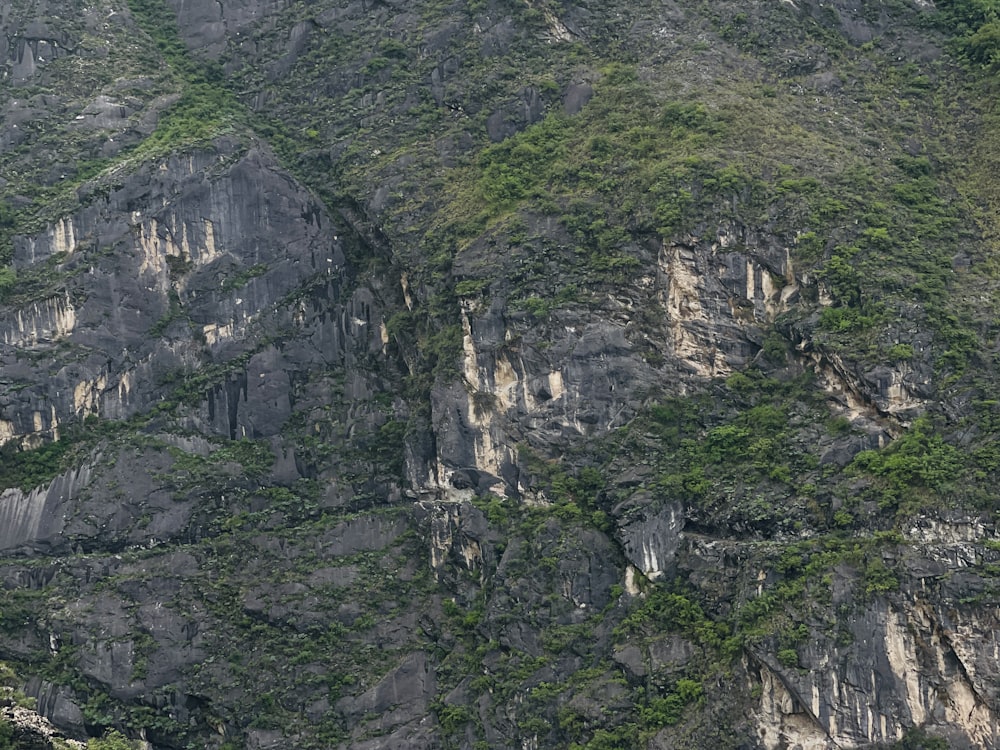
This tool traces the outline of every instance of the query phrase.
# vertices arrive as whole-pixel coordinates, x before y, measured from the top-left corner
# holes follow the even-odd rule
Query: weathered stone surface
[[[169,4],[176,14],[178,25],[185,41],[195,52],[213,58],[218,56],[230,37],[239,37],[246,28],[260,22],[284,7],[284,3],[279,0],[269,0],[265,2],[258,0],[229,0],[208,4],[178,0],[170,0]]]
[[[417,652],[409,656],[370,690],[354,698],[345,698],[337,702],[336,708],[357,727],[355,731],[359,735],[377,728],[381,732],[423,717],[429,702],[436,690],[433,670],[426,654]],[[361,721],[368,713],[378,715],[374,721]]]
[[[673,502],[657,508],[650,497],[634,497],[618,508],[620,530],[618,534],[630,562],[648,578],[654,579],[675,573],[675,558],[680,545],[685,516],[682,503]]]
[[[17,239],[14,264],[25,268],[61,253],[60,272],[88,271],[59,296],[28,304],[0,321],[4,346],[0,359],[14,365],[23,349],[45,352],[58,345],[78,348],[88,356],[59,370],[55,377],[39,378],[20,368],[35,385],[10,396],[1,413],[5,440],[54,435],[60,423],[92,415],[117,419],[129,417],[170,395],[170,381],[163,376],[198,368],[202,340],[212,356],[224,361],[254,348],[256,332],[274,325],[274,308],[307,278],[341,274],[343,259],[334,225],[311,196],[284,176],[267,154],[228,143],[219,149],[192,154],[183,161],[176,157],[131,176],[124,185],[36,237]],[[229,438],[273,435],[289,412],[288,398],[262,369],[279,366],[281,354],[273,350],[250,360],[253,387],[247,387],[246,372],[206,395],[204,420]]]
[[[40,712],[79,736],[153,715],[148,739],[156,749],[195,746],[391,748],[582,746],[604,729],[638,724],[684,678],[705,691],[697,708],[642,730],[649,747],[852,748],[890,744],[921,725],[958,747],[998,748],[999,692],[992,522],[972,513],[917,517],[881,558],[847,553],[825,572],[823,597],[769,605],[781,630],[723,644],[743,656],[727,662],[718,643],[734,634],[740,612],[790,576],[780,551],[815,540],[818,528],[846,545],[873,530],[851,520],[870,513],[888,527],[899,519],[870,476],[825,491],[812,481],[886,445],[929,408],[963,421],[962,449],[978,450],[991,399],[961,392],[938,406],[937,329],[917,330],[920,306],[891,308],[869,355],[851,360],[820,325],[831,294],[819,260],[806,273],[791,260],[813,217],[770,172],[801,169],[754,160],[743,180],[776,193],[767,204],[743,187],[712,194],[705,186],[739,160],[723,149],[693,164],[699,175],[682,186],[699,215],[668,232],[637,208],[612,252],[626,271],[594,270],[581,246],[601,223],[571,232],[567,216],[601,202],[600,187],[484,209],[476,149],[510,140],[550,115],[577,123],[595,115],[607,49],[636,58],[635,73],[662,116],[735,77],[737,106],[706,108],[711,125],[682,123],[694,141],[753,126],[737,117],[766,81],[767,100],[791,100],[822,128],[861,129],[878,99],[859,82],[872,49],[897,43],[917,61],[934,60],[940,48],[884,38],[901,9],[806,3],[720,8],[717,17],[674,3],[615,5],[365,2],[287,4],[276,0],[167,1],[194,59],[220,60],[232,95],[253,111],[213,140],[143,162],[127,155],[181,98],[155,70],[60,87],[59,70],[85,70],[139,33],[125,6],[93,3],[84,10],[51,0],[0,9],[0,78],[13,93],[0,100],[0,157],[30,146],[39,172],[10,205],[36,211],[37,195],[59,195],[11,244],[20,287],[0,310],[0,444],[29,448],[86,433],[74,468],[39,486],[0,494],[0,545],[5,602],[1,656],[73,684],[28,680]],[[823,417],[779,409],[817,460],[807,480],[775,470],[757,484],[776,493],[748,498],[740,476],[710,498],[673,496],[648,412],[660,399],[722,393],[724,380],[756,363],[772,392],[812,372]],[[753,58],[742,24],[763,19],[771,40],[800,32],[841,34],[848,77],[817,38],[775,46],[773,67]],[[298,170],[315,166],[316,195],[291,176],[249,127],[301,137]],[[821,158],[894,167],[881,146],[833,148],[823,132]],[[694,417],[700,435],[728,421],[738,399],[732,394]],[[429,216],[447,202],[455,168],[471,170],[459,216]],[[639,613],[666,588],[693,604],[684,612]],[[31,140],[58,119],[70,148]],[[531,66],[548,51],[565,62],[553,75]],[[887,343],[909,344],[911,357],[881,362]],[[956,248],[955,274],[977,269],[967,248]],[[401,136],[420,127],[421,145],[395,153]],[[103,159],[94,179],[77,181],[77,165]],[[294,80],[325,64],[321,81],[295,89]],[[870,581],[864,566],[875,561],[895,578]],[[579,476],[599,468],[614,478],[592,487]],[[863,104],[842,117],[824,96]],[[746,396],[740,410],[769,405],[770,393]],[[630,424],[635,454],[613,453]],[[449,222],[487,225],[473,240]],[[583,130],[570,148],[604,147]],[[843,238],[819,238],[824,261]],[[620,122],[639,141],[649,123]],[[904,147],[913,158],[925,152],[915,134]],[[843,223],[867,221],[852,204]]]

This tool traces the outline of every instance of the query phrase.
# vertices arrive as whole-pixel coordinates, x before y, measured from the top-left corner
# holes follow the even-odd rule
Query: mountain
[[[669,749],[1000,748],[999,390],[1000,122],[996,110],[1000,17],[994,0],[791,1],[447,0],[11,0],[0,7],[0,600],[0,747],[185,748]]]

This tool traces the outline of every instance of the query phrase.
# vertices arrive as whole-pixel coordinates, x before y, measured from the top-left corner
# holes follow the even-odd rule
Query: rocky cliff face
[[[4,679],[68,736],[83,740],[113,727],[154,748],[689,748],[998,747],[995,482],[1000,460],[995,400],[989,104],[987,74],[962,62],[977,53],[974,14],[962,5],[725,4],[443,3],[92,2],[88,7],[21,1],[1,9],[0,188],[0,534]]]

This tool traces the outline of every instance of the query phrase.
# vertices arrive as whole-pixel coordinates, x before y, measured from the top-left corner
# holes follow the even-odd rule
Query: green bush
[[[0,267],[0,298],[3,298],[6,294],[14,289],[17,280],[15,271],[12,267],[6,266],[4,267]]]
[[[115,730],[109,730],[100,738],[92,738],[88,740],[87,746],[87,750],[138,750],[138,743],[130,741],[126,736]]]
[[[591,739],[584,744],[572,743],[569,750],[624,750],[639,747],[639,731],[636,725],[629,723],[613,729],[599,729],[595,731]]]
[[[680,473],[669,473],[661,475],[657,481],[656,486],[661,492],[669,498],[686,500],[690,502],[697,502],[704,498],[711,488],[712,484],[705,476],[704,471],[699,465]]]
[[[194,83],[187,86],[179,100],[161,116],[155,130],[134,152],[137,158],[148,158],[157,156],[182,146],[204,142],[214,137],[241,112],[231,94],[221,87],[206,83]]]
[[[888,359],[893,362],[899,362],[912,359],[914,355],[914,351],[911,345],[903,343],[898,343],[889,348],[887,355]]]
[[[458,282],[454,288],[454,292],[457,297],[471,296],[479,294],[484,288],[488,287],[490,283],[488,279],[471,279]]]
[[[931,735],[921,728],[913,728],[906,732],[902,740],[892,745],[891,750],[949,750],[949,744],[945,739]]]
[[[679,445],[680,439],[694,437],[700,429],[698,404],[689,399],[669,399],[650,407],[649,416],[655,425],[658,438],[672,445]],[[746,378],[741,373],[734,373],[733,378]]]
[[[753,433],[750,428],[734,424],[727,424],[711,429],[706,436],[706,447],[707,457],[712,463],[721,464],[733,461],[740,462],[747,454],[751,437]]]
[[[865,567],[863,575],[863,581],[865,593],[869,595],[894,591],[899,588],[899,583],[898,579],[895,575],[884,563],[881,559],[875,559]]]
[[[871,328],[875,323],[875,318],[857,309],[841,307],[827,307],[820,312],[819,325],[820,330],[838,333],[856,332]]]
[[[703,103],[695,102],[670,102],[664,108],[661,118],[661,125],[669,131],[692,131],[713,134],[717,134],[721,128],[721,124]],[[675,137],[681,134],[675,133]]]
[[[796,650],[792,648],[778,650],[776,657],[781,666],[790,667],[797,667],[799,658]]]
[[[906,433],[881,451],[863,451],[856,456],[852,465],[856,469],[870,472],[876,476],[885,478],[893,488],[922,487],[933,490],[939,490],[947,483],[954,480],[963,467],[962,454],[933,431],[933,425],[927,417],[918,418]]]
[[[677,681],[668,695],[664,697],[651,699],[648,704],[640,709],[640,718],[646,727],[654,729],[677,724],[683,716],[684,711],[687,706],[700,702],[703,697],[703,689],[701,683],[690,679],[682,678]]]
[[[837,306],[854,307],[860,304],[862,280],[860,275],[850,262],[850,258],[857,252],[857,248],[847,248],[832,256],[821,271],[820,276],[829,290]]]
[[[17,441],[10,441],[0,448],[0,489],[17,487],[28,490],[48,482],[66,468],[66,459],[74,442],[71,436],[64,435],[62,440],[46,443],[34,449],[23,450],[17,445]]]
[[[467,706],[449,705],[441,705],[436,712],[442,731],[447,735],[454,735],[473,719],[473,715],[471,711]]]
[[[787,355],[787,343],[784,338],[774,331],[765,336],[764,344],[762,350],[764,357],[776,364],[784,363]]]
[[[1000,63],[1000,21],[995,20],[983,25],[973,33],[962,40],[962,47],[965,54],[972,60],[981,64],[994,66]]]

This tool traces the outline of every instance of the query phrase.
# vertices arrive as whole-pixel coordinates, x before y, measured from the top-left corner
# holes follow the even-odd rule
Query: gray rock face
[[[643,575],[652,580],[675,573],[675,559],[681,543],[685,517],[683,505],[679,503],[672,503],[658,509],[646,496],[629,500],[627,507],[619,507],[616,511],[619,515],[619,531],[617,535],[629,560]]]
[[[71,54],[76,44],[71,35],[59,23],[54,24],[39,20],[30,21],[19,27],[15,33],[7,36],[0,44],[0,58],[9,62],[9,81],[14,85],[24,85],[31,81],[40,67],[57,59]]]
[[[811,481],[847,468],[860,451],[882,449],[937,398],[936,335],[898,321],[885,333],[915,350],[898,361],[855,361],[839,353],[819,324],[831,290],[794,264],[796,234],[779,226],[798,205],[790,198],[737,211],[742,195],[694,196],[719,175],[707,157],[689,196],[704,216],[677,232],[630,226],[614,249],[627,272],[589,269],[566,220],[577,198],[533,196],[522,206],[483,213],[481,183],[447,184],[483,148],[509,141],[549,116],[586,121],[599,101],[603,50],[629,50],[658,113],[722,79],[717,62],[747,64],[736,10],[730,27],[679,5],[465,4],[167,0],[193,59],[215,59],[251,113],[214,139],[147,161],[128,154],[181,98],[156,70],[117,72],[118,53],[137,27],[124,7],[95,2],[75,19],[60,1],[0,8],[2,82],[0,156],[19,170],[41,163],[10,204],[35,211],[37,190],[56,219],[9,238],[18,284],[0,308],[0,442],[6,459],[61,439],[75,449],[54,479],[0,493],[0,576],[6,597],[0,619],[0,656],[18,663],[42,714],[78,737],[113,726],[143,731],[151,747],[345,748],[620,747],[860,748],[889,745],[922,726],[960,747],[1000,748],[995,528],[974,512],[918,516],[903,536],[866,547],[865,513],[895,525],[908,499],[883,492],[880,473],[824,490]],[[672,483],[652,404],[726,390],[676,441],[678,472],[715,427],[763,406],[815,443],[809,483],[791,475],[781,455],[761,480],[753,463],[710,498]],[[782,57],[781,70],[745,74],[747,91],[776,74],[771,98],[836,96],[858,84],[828,70],[832,55],[814,40]],[[781,29],[807,18],[843,32],[846,58],[893,26],[888,13],[804,2],[768,19]],[[311,192],[248,130],[280,115],[296,121],[269,132],[298,134],[298,174],[315,165]],[[991,401],[949,406],[975,451]],[[553,78],[519,68],[524,41],[565,61]],[[805,404],[773,405],[790,381],[812,373]],[[764,386],[746,396],[725,381],[756,363]],[[742,423],[745,452],[766,450],[759,416]],[[806,582],[794,578],[800,565],[828,553],[834,561]],[[282,88],[317,65],[331,66],[310,90]],[[747,519],[745,484],[775,492],[750,498],[767,523]],[[36,135],[59,119],[65,154]],[[456,190],[461,215],[429,218]],[[397,139],[418,127],[422,143],[396,155]],[[104,54],[114,73],[86,84]],[[450,221],[487,225],[473,240]],[[582,129],[571,148],[601,146]],[[680,58],[686,47],[706,47],[704,58]],[[60,70],[84,71],[60,89]],[[97,178],[76,179],[90,159]],[[935,491],[916,482],[898,493]]]
[[[220,151],[205,151],[174,159],[131,176],[124,184],[35,237],[16,238],[14,265],[23,270],[58,256],[55,273],[68,279],[65,287],[54,296],[10,310],[0,321],[1,358],[7,371],[34,385],[7,395],[4,411],[0,413],[0,435],[6,440],[55,435],[59,425],[91,415],[121,420],[149,407],[169,394],[169,375],[200,368],[202,353],[225,362],[254,348],[256,332],[275,326],[275,308],[309,277],[337,278],[342,272],[343,257],[333,224],[312,198],[280,172],[268,155],[227,143]],[[280,354],[273,351],[252,357],[239,382],[208,393],[208,420],[221,434],[235,437],[272,435],[291,408],[280,384],[263,377],[262,363],[279,364]],[[22,357],[27,350],[41,357],[58,346],[71,347],[83,355],[48,377],[37,377]],[[240,399],[260,414],[240,413]]]
[[[425,654],[415,652],[368,691],[354,698],[343,698],[336,706],[356,728],[355,732],[359,735],[375,730],[381,733],[421,718],[425,715],[429,702],[436,691],[433,672]],[[373,714],[377,715],[375,722],[364,721],[363,717]]]
[[[988,626],[971,613],[953,613],[943,620],[922,601],[907,603],[879,601],[850,621],[849,632],[854,644],[844,647],[820,639],[800,651],[800,668],[790,669],[761,659],[758,673],[765,689],[759,712],[761,737],[767,748],[787,742],[810,744],[832,742],[836,746],[863,746],[894,742],[900,737],[900,718],[906,726],[939,725],[963,728],[952,736],[952,747],[997,747],[995,700],[982,691],[981,672],[964,661],[973,654],[959,655],[952,644],[964,640],[948,634],[951,627],[964,632]],[[882,697],[873,704],[870,699],[873,691]]]
[[[64,541],[67,518],[79,497],[81,491],[89,483],[91,472],[90,467],[85,466],[54,479],[47,487],[39,487],[26,494],[18,489],[7,489],[0,497],[0,549],[9,550],[26,543],[45,546],[60,546]]]
[[[74,694],[68,688],[49,683],[37,678],[32,678],[25,687],[25,692],[37,699],[36,708],[39,714],[48,717],[53,724],[72,734],[80,733],[84,728],[84,719],[80,706],[76,703]]]
[[[519,100],[513,102],[491,114],[487,119],[486,124],[487,133],[492,141],[498,142],[522,130],[527,126],[539,121],[544,115],[545,106],[537,89],[530,87],[522,91]]]
[[[228,39],[241,36],[246,29],[267,19],[286,5],[282,0],[230,0],[208,4],[186,0],[171,0],[168,4],[175,13],[185,42],[196,52],[211,58],[217,57],[224,48]]]

